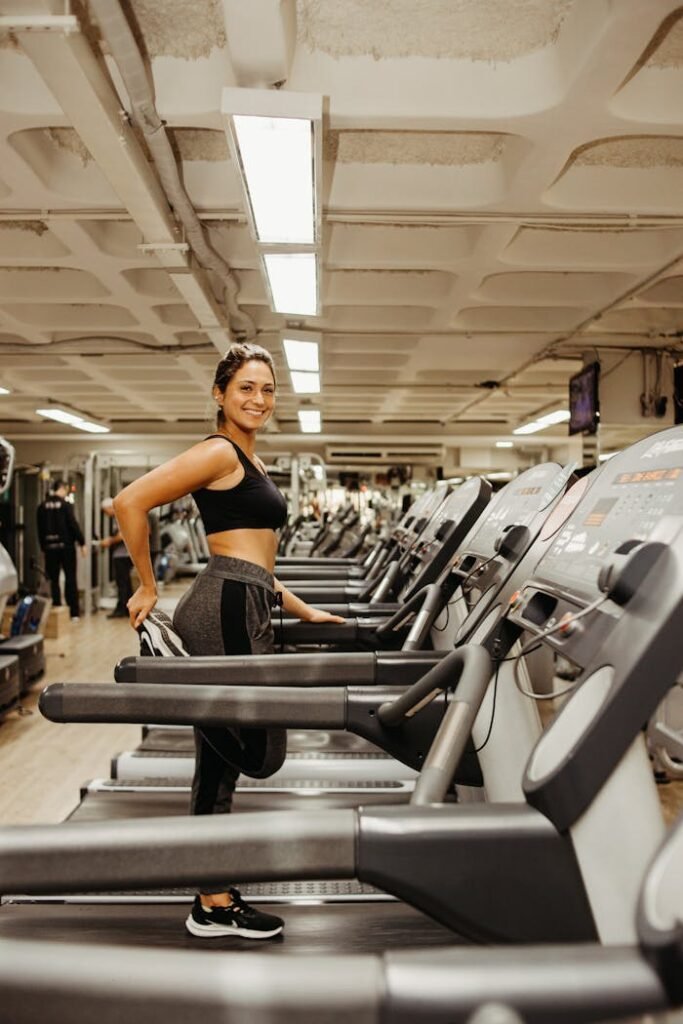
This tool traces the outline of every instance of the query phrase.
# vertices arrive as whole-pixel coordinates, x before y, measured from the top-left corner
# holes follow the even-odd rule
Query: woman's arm
[[[240,466],[233,446],[216,439],[210,439],[199,443],[175,458],[151,471],[124,488],[114,499],[114,510],[120,532],[140,578],[141,585],[128,603],[131,623],[136,628],[156,604],[157,588],[150,556],[148,514],[152,508],[175,501],[197,489],[224,478],[228,479]]]
[[[278,580],[274,579],[275,592],[282,594],[282,606],[286,611],[302,620],[310,622],[336,622],[341,623],[345,621],[342,617],[332,614],[321,609],[317,609],[309,605],[290,591]]]

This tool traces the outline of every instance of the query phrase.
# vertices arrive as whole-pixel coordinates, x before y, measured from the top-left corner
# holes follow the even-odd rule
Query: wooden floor
[[[47,671],[43,678],[23,700],[22,711],[13,711],[0,722],[0,824],[59,823],[78,805],[80,786],[91,778],[110,775],[110,758],[119,751],[136,748],[141,739],[140,725],[55,724],[43,719],[37,707],[39,693],[44,686],[56,682],[113,682],[113,668],[120,658],[138,653],[137,636],[125,619],[108,620],[105,612],[101,611],[72,625],[68,639],[47,642]],[[671,821],[683,808],[683,781],[660,786],[659,791],[667,821]],[[168,586],[161,606],[171,606],[187,588],[187,580]]]
[[[4,824],[59,823],[78,804],[80,784],[92,777],[110,775],[110,758],[116,751],[137,746],[141,734],[140,725],[53,724],[42,717],[37,706],[40,690],[49,683],[76,682],[112,682],[115,662],[124,656],[138,654],[137,636],[125,619],[106,620],[106,612],[101,611],[72,625],[68,638],[46,642],[47,669],[43,678],[22,700],[22,708],[13,711],[0,722],[0,821]]]

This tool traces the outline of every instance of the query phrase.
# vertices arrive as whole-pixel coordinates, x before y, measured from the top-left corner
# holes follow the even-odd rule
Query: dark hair
[[[274,366],[272,356],[266,349],[259,345],[250,343],[233,343],[226,352],[224,358],[217,364],[213,385],[223,395],[229,383],[239,369],[248,361],[257,360],[266,364],[272,373],[274,382],[276,382]],[[223,424],[225,417],[222,409],[218,409],[216,424],[219,428]]]
[[[50,485],[50,492],[54,493],[63,487],[68,489],[68,485],[66,481],[62,479],[55,479]]]

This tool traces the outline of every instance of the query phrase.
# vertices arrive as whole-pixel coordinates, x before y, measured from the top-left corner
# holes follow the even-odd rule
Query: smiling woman
[[[211,558],[179,603],[173,621],[189,654],[215,656],[273,653],[272,605],[280,602],[288,612],[308,621],[342,621],[337,617],[313,608],[288,591],[273,575],[277,545],[277,533],[287,520],[287,504],[255,453],[256,432],[268,421],[275,404],[276,383],[271,355],[259,345],[233,344],[216,368],[212,393],[218,407],[216,433],[127,486],[115,499],[114,506],[120,530],[142,581],[127,605],[132,626],[139,627],[156,603],[157,591],[150,555],[147,513],[153,508],[192,493],[204,522]],[[190,806],[193,814],[229,813],[239,773],[265,778],[280,767],[286,754],[286,733],[281,729],[204,728],[195,730],[196,759]],[[284,926],[281,918],[258,912],[243,902],[238,891],[226,884],[224,891],[198,894],[185,924],[190,934],[200,937],[234,933],[249,938],[267,938],[279,934]]]

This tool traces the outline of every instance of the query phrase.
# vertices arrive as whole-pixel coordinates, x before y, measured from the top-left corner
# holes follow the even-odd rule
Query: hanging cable
[[[455,597],[447,603],[442,610],[446,612],[446,622],[442,627],[435,624],[431,627],[438,632],[444,632],[448,627],[450,615],[449,609],[460,602],[467,602],[467,597],[466,584],[473,575],[486,567],[489,563],[495,559],[496,553],[469,571],[460,584],[459,591]]]
[[[131,102],[133,121],[142,133],[159,174],[160,181],[169,202],[183,226],[188,241],[198,261],[204,269],[216,274],[222,285],[224,301],[229,313],[231,330],[245,341],[256,336],[255,322],[238,304],[239,284],[231,267],[207,240],[203,227],[183,186],[176,160],[167,135],[165,123],[156,111],[150,75],[141,55],[131,28],[118,0],[91,0],[91,6],[103,36],[116,63]]]
[[[527,689],[519,678],[519,667],[521,658],[535,650],[540,641],[544,638],[564,629],[571,623],[575,622],[593,612],[608,600],[608,595],[602,593],[597,599],[580,611],[543,630],[525,644],[514,658],[513,678],[519,692],[530,699],[538,701],[552,700],[566,695],[572,692],[578,684],[574,683],[570,686],[545,694],[539,694]]]

